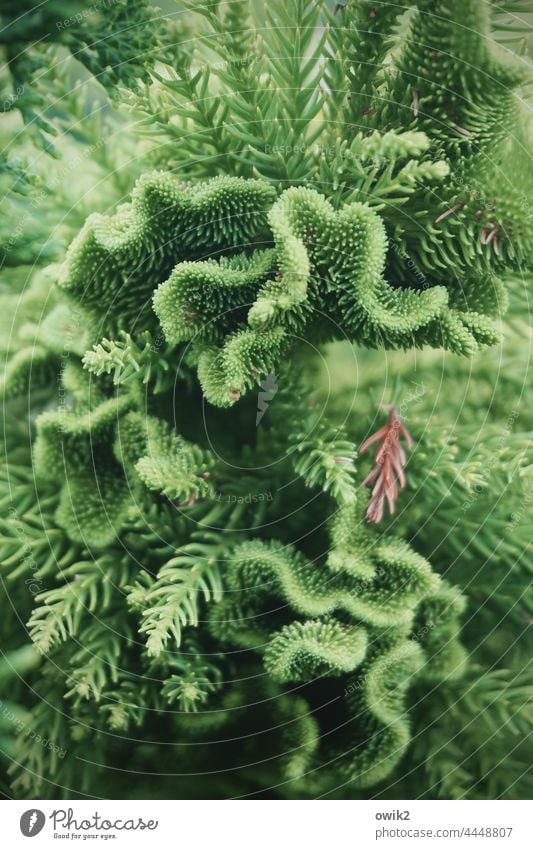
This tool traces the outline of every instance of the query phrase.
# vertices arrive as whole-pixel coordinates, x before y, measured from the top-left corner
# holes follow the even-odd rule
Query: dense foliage
[[[527,283],[533,261],[527,66],[521,57],[528,3],[437,0],[393,4],[364,0],[177,3],[166,17],[146,2],[52,2],[4,5],[0,16],[5,66],[0,76],[5,116],[0,172],[4,198],[0,279],[5,413],[1,481],[2,641],[0,725],[5,795],[200,798],[264,795],[287,798],[528,797],[531,682],[528,663],[533,606],[529,592],[532,477]]]

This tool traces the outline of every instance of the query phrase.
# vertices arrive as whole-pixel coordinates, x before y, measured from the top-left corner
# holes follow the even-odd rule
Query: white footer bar
[[[405,847],[412,849],[446,849],[450,847],[495,847],[533,847],[530,803],[514,801],[266,801],[176,801],[162,800],[106,801],[34,801],[30,802],[8,801],[0,803],[0,821],[3,845],[7,848],[23,846],[35,848],[68,845],[134,847],[205,849],[311,849],[355,849]]]

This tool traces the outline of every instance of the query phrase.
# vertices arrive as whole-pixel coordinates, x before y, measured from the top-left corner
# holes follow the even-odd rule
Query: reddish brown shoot
[[[499,256],[499,233],[500,229],[499,225],[489,220],[486,225],[482,229],[480,239],[482,245],[490,245],[491,243],[495,254]]]
[[[375,433],[366,439],[358,450],[361,455],[374,444],[379,445],[375,458],[375,464],[371,472],[363,481],[363,485],[373,486],[372,495],[365,514],[368,522],[375,523],[380,522],[384,515],[385,503],[387,503],[391,516],[394,512],[400,488],[404,488],[406,484],[404,469],[406,462],[406,456],[399,439],[404,439],[409,448],[413,448],[413,441],[401,418],[399,411],[395,406],[379,405],[390,413],[387,423]]]
[[[463,208],[466,204],[466,200],[461,200],[455,204],[435,219],[435,223],[439,223],[451,215]]]

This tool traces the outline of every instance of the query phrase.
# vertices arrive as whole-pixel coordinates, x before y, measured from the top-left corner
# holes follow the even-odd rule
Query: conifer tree
[[[177,3],[168,19],[148,3],[119,0],[108,8],[54,2],[4,6],[1,81],[9,151],[0,157],[5,202],[0,275],[3,416],[0,537],[2,587],[0,725],[3,794],[20,798],[230,798],[526,798],[530,797],[530,561],[532,476],[527,286],[532,269],[532,179],[527,66],[522,57],[530,3],[485,0],[414,2],[239,0]]]

